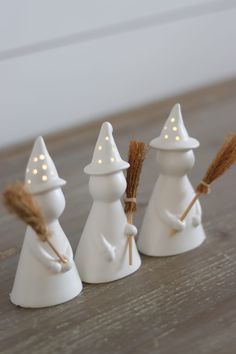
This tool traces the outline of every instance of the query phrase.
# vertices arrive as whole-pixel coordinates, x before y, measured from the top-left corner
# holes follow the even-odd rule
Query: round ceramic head
[[[112,134],[113,130],[112,125],[106,121],[102,125],[98,139],[95,148],[92,160],[92,162],[84,168],[84,172],[90,175],[104,175],[113,173],[129,168],[129,163],[123,160],[120,155],[115,142]]]
[[[186,150],[196,148],[199,146],[199,142],[195,138],[189,137],[188,133],[185,127],[182,116],[180,104],[176,104],[173,108],[161,132],[161,135],[150,142],[150,146],[157,149],[164,150]]]
[[[60,187],[66,184],[66,181],[60,178],[58,175],[55,165],[48,152],[46,146],[42,137],[38,137],[35,142],[31,155],[29,159],[26,171],[25,180],[25,184],[27,189],[30,193],[35,194],[45,192],[52,189]]]

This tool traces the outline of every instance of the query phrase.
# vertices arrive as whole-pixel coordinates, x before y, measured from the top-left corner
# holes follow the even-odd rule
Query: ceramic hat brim
[[[148,144],[152,147],[161,150],[171,150],[173,151],[178,150],[182,150],[193,149],[199,147],[199,141],[193,138],[189,138],[185,140],[170,143],[169,141],[165,144],[163,141],[163,139],[160,139],[159,137],[154,139]]]
[[[32,185],[34,186],[28,185],[26,186],[29,191],[33,194],[38,194],[46,192],[63,186],[67,183],[66,182],[65,180],[58,177],[59,178],[53,179],[44,183],[42,183],[39,185]]]
[[[88,165],[84,168],[84,172],[89,175],[105,175],[114,173],[129,168],[129,166],[130,166],[128,162],[122,160],[122,161],[117,162],[112,164],[112,166],[110,163],[106,165],[106,164],[99,166],[92,163]]]

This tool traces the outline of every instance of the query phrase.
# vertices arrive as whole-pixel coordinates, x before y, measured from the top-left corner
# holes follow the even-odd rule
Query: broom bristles
[[[213,160],[209,166],[205,175],[202,181],[206,184],[201,183],[197,186],[196,191],[198,193],[204,193],[204,194],[208,193],[209,187],[206,185],[210,185],[213,181],[219,177],[235,163],[236,159],[236,134],[229,134],[226,138],[224,142]]]
[[[7,186],[3,193],[3,202],[7,209],[12,213],[16,215],[23,221],[27,224],[31,226],[38,236],[40,240],[44,242],[47,241],[50,235],[47,228],[44,218],[41,212],[39,207],[35,201],[30,193],[25,190],[23,183],[17,182],[8,186]]]
[[[126,197],[127,199],[132,198],[136,198],[138,188],[140,179],[140,176],[144,159],[148,150],[148,146],[143,142],[142,142],[134,140],[130,141],[129,146],[128,161],[130,165],[129,169],[127,170],[127,174],[126,181],[127,179]],[[126,214],[130,213],[134,213],[136,210],[136,202],[134,201],[126,201],[125,199],[125,212]]]

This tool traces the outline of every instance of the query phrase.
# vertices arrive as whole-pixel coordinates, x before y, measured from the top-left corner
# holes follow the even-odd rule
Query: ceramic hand
[[[186,226],[186,222],[185,221],[181,221],[178,216],[171,214],[169,214],[169,221],[168,223],[171,228],[178,231],[182,231],[185,227]]]
[[[67,259],[67,262],[65,263],[61,263],[62,269],[60,270],[64,273],[68,271],[72,268],[73,264],[73,259],[69,260],[71,259]]]
[[[61,272],[62,270],[62,266],[60,262],[56,260],[52,260],[54,261],[50,261],[48,265],[48,268],[52,273],[57,274]]]
[[[138,231],[135,225],[127,223],[125,227],[125,234],[128,236],[136,236]]]

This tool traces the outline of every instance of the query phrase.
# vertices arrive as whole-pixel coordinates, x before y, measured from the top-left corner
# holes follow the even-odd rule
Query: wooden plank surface
[[[202,199],[204,215],[204,225],[208,238],[201,247],[185,254],[164,258],[142,257],[143,264],[139,271],[131,276],[109,284],[85,285],[82,294],[77,298],[65,304],[50,308],[33,310],[17,308],[9,302],[9,294],[13,282],[25,228],[0,206],[0,265],[1,273],[0,296],[0,352],[5,354],[24,353],[80,353],[84,354],[103,353],[154,353],[169,354],[174,352],[183,354],[216,353],[232,354],[236,352],[236,241],[235,233],[236,219],[236,202],[235,197],[236,181],[234,168],[215,184],[211,195]],[[107,118],[113,123],[115,140],[123,156],[127,154],[128,141],[134,137],[148,142],[154,137],[158,135],[173,104],[178,100],[183,106],[183,115],[190,134],[200,139],[201,145],[196,152],[196,164],[190,176],[192,183],[196,185],[226,133],[236,129],[236,80],[171,99]],[[88,192],[88,178],[83,172],[83,167],[90,161],[99,130],[99,122],[88,126],[73,129],[45,139],[60,174],[68,183],[64,189],[67,205],[60,221],[75,251],[91,205],[91,199]],[[1,191],[7,182],[22,179],[32,145],[31,141],[23,145],[0,152],[0,185]],[[150,151],[146,160],[139,196],[139,206],[134,220],[139,227],[158,172],[155,162],[155,151]]]

